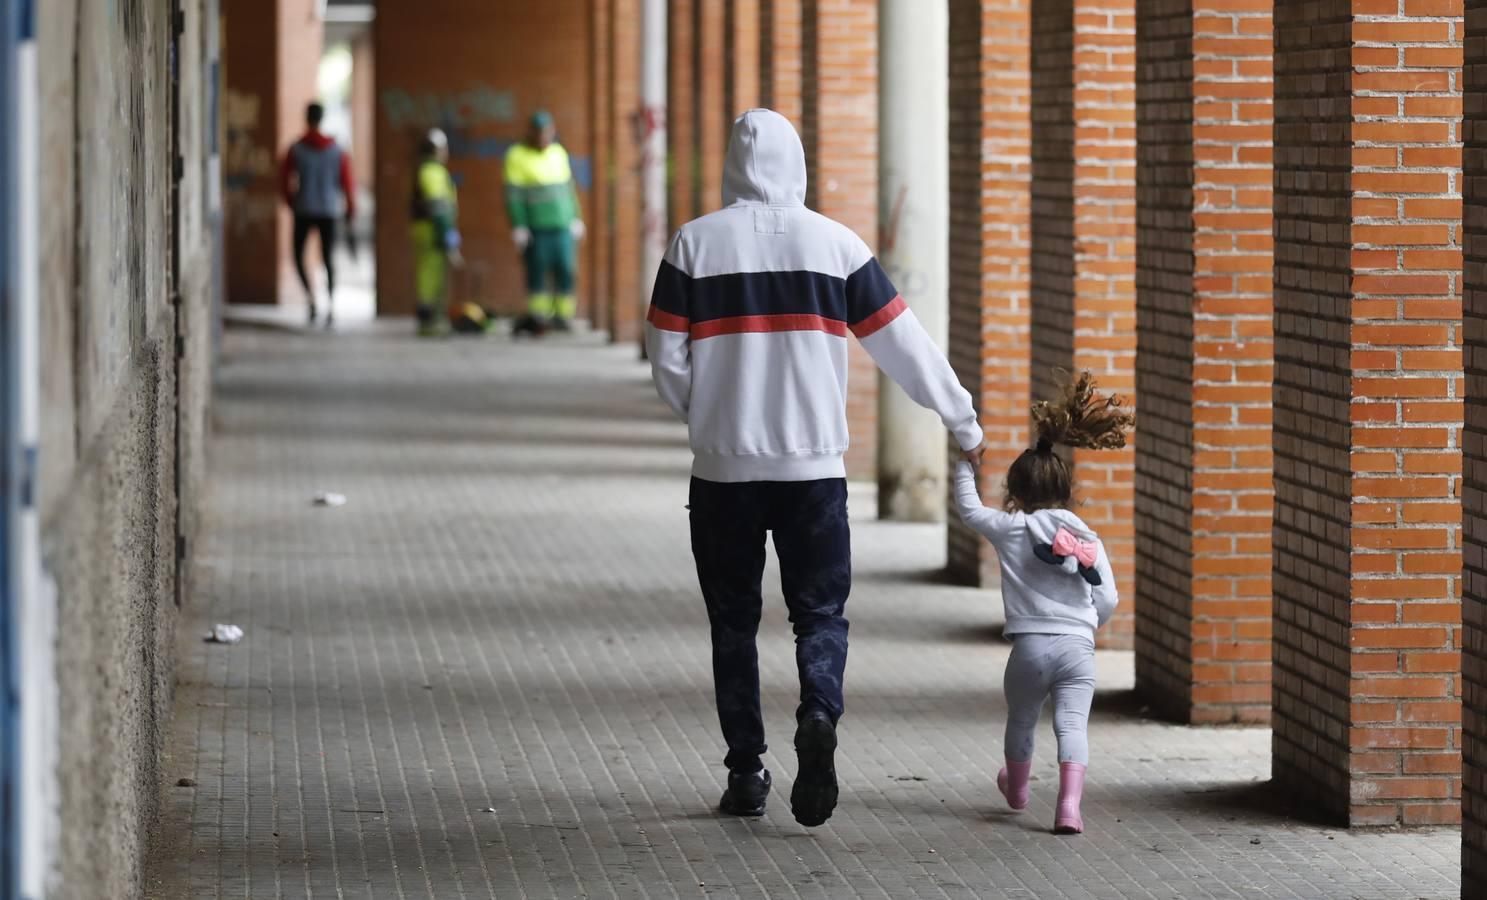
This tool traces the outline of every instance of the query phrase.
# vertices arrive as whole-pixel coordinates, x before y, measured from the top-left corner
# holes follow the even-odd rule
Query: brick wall
[[[525,309],[525,292],[519,258],[512,248],[503,195],[503,150],[525,133],[527,116],[538,107],[553,112],[560,136],[581,172],[593,161],[591,86],[596,80],[583,62],[592,55],[591,0],[554,0],[539,10],[516,15],[506,8],[467,0],[427,0],[416,4],[390,4],[380,9],[373,24],[377,106],[376,121],[376,243],[379,313],[405,316],[415,309],[408,203],[420,140],[430,127],[442,127],[450,138],[450,167],[460,191],[460,224],[467,267],[451,281],[451,301],[471,300],[507,313]],[[593,219],[591,191],[580,191],[586,217]],[[590,273],[584,266],[578,288],[583,291]],[[553,67],[551,60],[569,60],[573,63]]]
[[[729,122],[741,112],[758,106],[761,85],[760,68],[761,47],[760,38],[760,0],[725,0],[725,42],[724,63],[725,69],[724,108],[730,117]]]
[[[1352,694],[1355,731],[1351,820],[1357,823],[1439,824],[1459,821],[1459,652],[1461,352],[1460,134],[1460,4],[1428,0],[1355,0],[1353,34],[1353,316]],[[1397,747],[1401,733],[1411,738],[1407,750]]]
[[[760,105],[778,111],[800,127],[802,112],[802,87],[801,0],[758,0],[760,16]]]
[[[588,32],[589,117],[591,124],[594,181],[585,215],[593,225],[590,240],[591,275],[586,279],[593,327],[604,329],[610,328],[610,265],[613,249],[613,179],[610,165],[614,130],[609,89],[610,45],[609,37],[611,0],[589,0],[590,18]],[[586,285],[580,281],[580,291]]]
[[[695,64],[697,149],[696,165],[699,181],[699,215],[721,208],[721,184],[727,141],[735,113],[727,110],[725,92],[725,27],[724,4],[719,0],[699,0],[694,28],[696,60]]]
[[[950,197],[950,321],[948,355],[975,402],[988,440],[981,488],[987,503],[1000,504],[1002,477],[1016,455],[1028,446],[1029,341],[1029,8],[1025,0],[951,0],[949,57]],[[948,568],[953,578],[966,584],[996,584],[996,561],[987,541],[962,525],[952,511],[948,533]]]
[[[279,8],[277,19],[278,36],[276,57],[279,69],[277,112],[278,153],[281,157],[305,129],[305,108],[318,97],[318,69],[323,49],[323,27],[317,0],[277,0]],[[292,263],[292,214],[281,204],[278,220],[278,255],[286,263],[279,267],[279,297],[299,300],[305,295]]]
[[[695,22],[694,0],[670,0],[668,23],[668,96],[669,212],[669,224],[672,231],[696,216],[698,207],[696,168],[696,115],[695,96],[696,62],[693,27]]]
[[[1283,0],[1275,5],[1275,71],[1274,470],[1272,771],[1276,782],[1323,801],[1329,814],[1345,819],[1348,802],[1350,527],[1350,240],[1350,12],[1347,0]]]
[[[1137,5],[1138,240],[1137,303],[1139,328],[1136,379],[1142,402],[1135,475],[1137,554],[1135,646],[1138,690],[1161,714],[1185,720],[1192,704],[1193,636],[1193,350],[1194,311],[1199,302],[1194,290],[1194,86],[1193,82],[1194,4],[1189,0],[1138,0]]]
[[[1138,176],[1138,393],[1144,398],[1137,440],[1136,506],[1137,560],[1136,632],[1138,689],[1163,714],[1188,722],[1269,721],[1271,465],[1270,442],[1271,316],[1271,48],[1269,3],[1140,1],[1139,12],[1138,126],[1140,133]]]
[[[1134,0],[1055,0],[1035,7],[1032,14],[1032,231],[1031,235],[1032,347],[1031,381],[1036,396],[1053,391],[1053,368],[1092,370],[1104,388],[1135,400],[1135,244]],[[1102,638],[1106,646],[1130,646],[1133,618],[1133,446],[1121,451],[1073,452],[1079,514],[1099,532],[1110,554],[1124,601]]]
[[[612,242],[610,265],[610,336],[614,342],[638,342],[642,335],[643,313],[649,298],[642,296],[641,257],[641,213],[639,95],[641,56],[640,31],[640,0],[610,0],[610,73],[612,169],[615,177],[611,218]]]
[[[1465,6],[1464,127],[1464,293],[1465,401],[1463,512],[1464,581],[1462,599],[1463,801],[1462,805],[1463,885],[1487,886],[1487,493],[1482,486],[1487,483],[1487,0],[1471,0]],[[1481,896],[1482,891],[1463,890],[1463,897]]]
[[[802,131],[809,175],[807,205],[855,230],[872,247],[878,240],[877,153],[877,0],[802,0]],[[852,443],[846,459],[849,477],[876,479],[877,369],[865,351],[853,340],[849,354],[848,419]]]
[[[294,274],[290,250],[291,218],[280,197],[278,174],[279,161],[291,142],[304,131],[304,107],[314,96],[316,71],[320,55],[321,26],[308,0],[277,0],[266,13],[262,4],[231,0],[223,5],[223,16],[232,21],[223,46],[225,89],[222,106],[225,142],[223,157],[225,272],[228,303],[303,302],[303,293]]]
[[[1322,809],[1353,824],[1429,824],[1457,821],[1459,784],[1458,642],[1460,428],[1459,173],[1459,23],[1449,5],[1419,0],[1359,1],[1348,4],[1310,0],[1276,6],[1276,271],[1274,663],[1274,771],[1286,788],[1316,797]]]

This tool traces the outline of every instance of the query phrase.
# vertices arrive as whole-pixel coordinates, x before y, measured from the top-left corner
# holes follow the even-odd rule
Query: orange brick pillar
[[[1134,0],[1049,0],[1032,6],[1031,118],[1032,192],[1031,225],[1031,385],[1038,398],[1055,392],[1054,369],[1090,369],[1103,387],[1135,402],[1135,243]],[[1134,614],[1133,447],[1121,451],[1073,452],[1078,512],[1099,533],[1109,551],[1122,600],[1114,619],[1101,636],[1103,646],[1130,647]]]
[[[950,323],[948,355],[978,408],[988,443],[981,485],[987,504],[999,505],[1002,477],[1014,458],[1029,445],[1029,181],[1030,177],[1029,6],[1027,0],[951,0],[949,5],[950,251]],[[958,582],[979,585],[997,584],[996,556],[983,538],[963,526],[952,510],[947,536],[949,573]]]
[[[1286,0],[1275,5],[1275,264],[1273,774],[1280,787],[1336,820],[1358,825],[1447,823],[1459,819],[1460,731],[1458,621],[1461,383],[1460,226],[1460,24],[1441,3],[1401,0]]]
[[[316,97],[315,78],[321,51],[323,26],[310,0],[273,0],[267,3],[226,0],[222,13],[233,26],[224,33],[223,58],[226,81],[222,109],[226,147],[224,152],[226,289],[230,303],[305,303],[305,297],[294,271],[291,246],[291,214],[280,199],[278,165],[291,143],[303,133],[305,106]]]
[[[760,76],[759,103],[780,113],[800,127],[802,110],[802,89],[801,0],[758,0],[760,17]]]
[[[640,341],[643,308],[641,266],[640,128],[637,116],[640,110],[640,0],[612,0],[610,11],[610,118],[612,165],[615,180],[612,191],[610,266],[610,336],[615,343]]]
[[[587,288],[592,326],[597,329],[610,329],[610,293],[613,231],[609,224],[613,185],[609,164],[612,154],[613,131],[609,89],[609,30],[611,0],[590,0],[589,53],[589,105],[593,152],[593,186],[588,207],[584,212],[589,230],[588,241],[591,266]]]
[[[760,0],[726,0],[725,10],[724,97],[724,108],[729,116],[730,130],[732,118],[744,111],[759,106],[761,45],[760,40]]]
[[[694,38],[696,49],[695,89],[696,167],[698,182],[699,215],[720,209],[722,176],[727,143],[732,122],[737,113],[727,109],[725,93],[726,77],[725,55],[726,33],[725,9],[722,0],[696,0],[696,16],[694,24]]]
[[[1481,486],[1487,483],[1487,0],[1470,0],[1465,8],[1464,160],[1464,244],[1465,248],[1463,337],[1465,372],[1463,530],[1464,578],[1462,602],[1463,801],[1462,805],[1463,885],[1475,886],[1475,891],[1463,889],[1463,898],[1487,897],[1487,493]]]
[[[1138,326],[1137,391],[1143,400],[1136,446],[1136,662],[1138,691],[1162,714],[1182,722],[1267,722],[1269,718],[1271,481],[1270,418],[1272,351],[1271,250],[1271,1],[1264,0],[1138,0],[1137,130]]]
[[[696,107],[695,103],[696,49],[694,40],[695,0],[670,0],[668,28],[668,133],[670,172],[669,226],[672,231],[697,215],[698,205],[696,171]]]
[[[808,171],[807,205],[855,230],[872,247],[878,242],[877,150],[877,0],[802,0],[802,128]],[[846,460],[849,478],[876,479],[877,369],[868,355],[853,339],[849,356],[848,422],[852,441]]]

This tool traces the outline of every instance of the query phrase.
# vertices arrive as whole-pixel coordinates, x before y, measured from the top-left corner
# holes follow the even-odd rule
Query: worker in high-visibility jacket
[[[419,335],[430,336],[442,333],[447,324],[448,270],[461,264],[460,235],[457,226],[458,203],[454,180],[446,166],[448,158],[448,142],[444,133],[437,128],[431,130],[421,143],[419,164],[414,178],[410,235],[413,246]]]
[[[511,147],[505,157],[505,187],[507,206],[513,229],[512,240],[524,258],[527,296],[527,313],[516,325],[518,331],[540,334],[550,327],[566,331],[575,314],[576,244],[585,234],[568,153],[555,139],[555,128],[551,114],[540,110],[532,115],[526,140]]]

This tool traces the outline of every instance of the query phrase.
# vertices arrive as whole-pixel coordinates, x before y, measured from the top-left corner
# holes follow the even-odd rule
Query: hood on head
[[[723,203],[727,206],[742,202],[776,205],[804,205],[806,189],[806,170],[803,146],[795,129],[785,117],[769,109],[752,109],[739,116],[734,122],[726,158],[722,187]]]

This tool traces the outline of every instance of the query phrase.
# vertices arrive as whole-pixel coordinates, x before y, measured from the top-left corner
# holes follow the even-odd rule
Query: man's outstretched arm
[[[658,271],[646,323],[646,348],[657,392],[663,400],[684,423],[688,420],[691,389],[690,306],[691,278],[676,265],[679,236],[674,239]]]
[[[918,321],[875,258],[871,258],[848,277],[846,286],[849,326],[879,367],[917,403],[935,412],[954,436],[959,446],[975,462],[984,437],[970,395],[963,387],[944,354]]]

